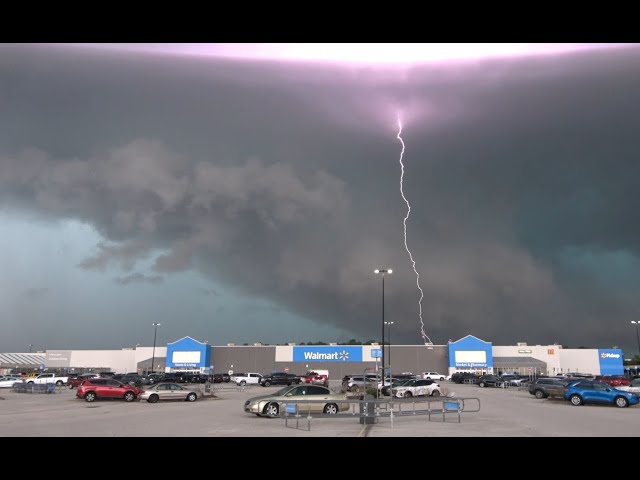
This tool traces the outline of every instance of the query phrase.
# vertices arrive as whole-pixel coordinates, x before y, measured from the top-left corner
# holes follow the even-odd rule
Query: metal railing
[[[254,388],[260,385],[251,384],[241,385],[234,382],[210,383],[200,384],[200,390],[204,393],[212,393],[216,391],[238,391],[243,392],[248,389]]]
[[[52,383],[43,384],[39,384],[23,382],[15,382],[11,388],[12,393],[48,394],[61,393],[63,385],[59,385]]]
[[[461,420],[461,413],[475,413],[480,411],[480,400],[476,397],[413,397],[409,399],[372,399],[357,400],[346,398],[330,402],[340,405],[349,404],[349,408],[332,414],[328,413],[321,413],[322,408],[312,408],[313,405],[325,405],[329,402],[325,399],[311,400],[301,400],[282,404],[278,415],[285,419],[285,427],[288,427],[288,422],[295,419],[297,429],[301,418],[307,420],[307,429],[311,430],[311,419],[328,418],[358,418],[362,424],[370,424],[379,423],[381,419],[389,418],[391,427],[396,417],[408,417],[427,416],[430,422],[433,415],[442,415],[443,421],[446,421],[446,414],[457,414],[459,424]]]

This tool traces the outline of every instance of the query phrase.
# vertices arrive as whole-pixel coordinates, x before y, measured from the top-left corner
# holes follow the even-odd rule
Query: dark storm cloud
[[[49,288],[45,287],[34,287],[28,289],[23,292],[24,296],[28,298],[30,300],[34,300],[39,299],[45,296],[49,293]]]
[[[134,283],[141,283],[158,284],[162,283],[165,279],[161,276],[157,275],[148,276],[137,272],[126,276],[118,277],[113,280],[120,285],[128,285]]]
[[[121,268],[125,270],[130,270],[134,267],[136,262],[145,256],[149,252],[149,247],[141,244],[131,243],[123,245],[110,245],[100,242],[96,246],[98,253],[81,261],[79,265],[81,268],[88,269],[104,270],[110,263],[119,261]],[[121,222],[122,216],[119,217]]]
[[[209,296],[218,296],[219,294],[215,289],[209,288],[201,287],[197,290],[204,295]]]
[[[43,47],[0,48],[0,87],[4,98],[0,119],[0,202],[58,218],[77,218],[95,225],[107,240],[81,267],[101,269],[113,262],[127,269],[143,258],[152,258],[156,272],[168,273],[194,268],[250,295],[268,298],[317,322],[337,325],[368,338],[380,315],[380,280],[372,269],[387,266],[396,270],[387,283],[387,315],[394,320],[394,340],[420,342],[416,280],[402,242],[402,219],[407,211],[399,193],[399,144],[395,138],[394,104],[406,114],[405,192],[413,207],[408,224],[408,237],[425,294],[423,306],[426,331],[436,343],[471,333],[501,343],[513,341],[618,344],[640,304],[618,290],[634,288],[595,281],[609,263],[607,255],[594,255],[590,270],[576,270],[572,255],[621,251],[637,259],[640,236],[637,194],[640,56],[636,50],[416,68],[396,74],[330,67],[173,59],[60,51]],[[121,278],[146,279],[140,273]]]

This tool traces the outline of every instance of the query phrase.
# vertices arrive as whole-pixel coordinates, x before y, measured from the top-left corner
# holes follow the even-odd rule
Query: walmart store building
[[[196,371],[205,374],[227,372],[240,373],[253,372],[265,374],[275,371],[286,371],[300,375],[308,370],[319,369],[329,370],[331,379],[337,380],[346,375],[363,374],[379,366],[380,345],[324,345],[318,346],[298,345],[270,346],[258,344],[246,346],[212,346],[187,336],[161,347],[141,347],[118,350],[51,350],[45,352],[44,363],[34,368],[73,371],[109,370],[117,372],[143,372],[151,369],[151,361],[154,360],[153,370],[170,372],[183,370]],[[385,365],[390,365],[393,373],[434,371],[447,375],[459,371],[472,371],[480,373],[495,373],[512,372],[522,374],[545,374],[553,376],[562,373],[590,373],[596,375],[623,375],[623,352],[618,349],[564,349],[559,345],[529,345],[522,343],[512,346],[496,346],[471,334],[445,345],[399,345],[385,346]]]

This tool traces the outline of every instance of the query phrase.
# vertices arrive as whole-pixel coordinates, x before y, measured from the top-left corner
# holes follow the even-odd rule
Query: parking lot
[[[429,421],[426,416],[394,418],[393,428],[388,418],[383,418],[377,425],[361,425],[358,418],[321,418],[312,420],[310,432],[306,430],[306,420],[300,422],[300,429],[286,428],[283,418],[262,418],[243,412],[243,405],[246,399],[274,391],[280,387],[236,389],[228,385],[224,390],[215,390],[216,398],[204,398],[192,403],[177,401],[152,404],[137,401],[129,403],[117,400],[105,400],[89,403],[75,398],[75,390],[63,389],[55,394],[20,394],[4,390],[0,394],[0,436],[172,436],[305,437],[464,436],[637,436],[640,431],[640,408],[636,406],[623,409],[610,406],[589,405],[577,407],[558,399],[537,400],[525,390],[482,388],[472,385],[458,385],[442,382],[443,387],[458,397],[479,397],[481,404],[481,412],[462,414],[462,422],[458,424],[456,415],[448,416],[445,423],[438,414]]]

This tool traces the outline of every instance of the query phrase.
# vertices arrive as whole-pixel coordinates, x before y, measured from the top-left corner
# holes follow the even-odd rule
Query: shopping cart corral
[[[475,413],[480,411],[480,400],[476,397],[413,397],[409,399],[379,399],[365,397],[365,399],[351,399],[341,400],[340,403],[350,403],[349,410],[331,414],[318,412],[319,409],[310,407],[321,403],[326,403],[326,400],[304,400],[283,404],[280,410],[279,416],[285,419],[285,426],[290,427],[289,422],[295,421],[295,428],[298,428],[301,420],[307,422],[307,429],[311,430],[311,420],[329,418],[358,419],[361,424],[376,424],[388,418],[392,428],[395,419],[407,417],[427,417],[429,422],[434,417],[446,422],[448,416],[457,416],[459,424],[463,413]]]

